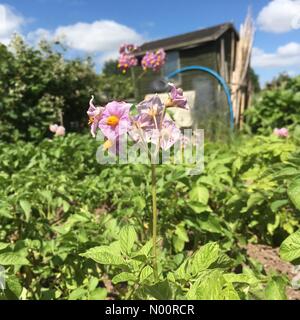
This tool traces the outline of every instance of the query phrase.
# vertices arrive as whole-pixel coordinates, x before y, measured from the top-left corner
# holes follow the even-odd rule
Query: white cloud
[[[261,49],[257,48],[253,48],[252,59],[252,63],[253,67],[267,68],[280,67],[288,67],[293,66],[300,67],[300,43],[292,42],[278,48],[275,53],[268,53]]]
[[[42,39],[59,40],[63,42],[69,47],[73,49],[88,53],[102,53],[101,57],[115,57],[118,49],[121,44],[125,42],[128,43],[140,44],[144,41],[143,37],[133,29],[129,27],[111,20],[101,20],[91,23],[85,23],[79,22],[75,24],[66,26],[61,26],[53,31],[43,29],[39,29],[29,34],[27,38],[31,43],[35,43]]]
[[[75,49],[88,52],[107,51],[115,49],[123,42],[136,43],[142,41],[142,37],[134,30],[124,25],[122,25],[114,21],[106,20],[102,20],[100,21],[96,21],[90,24],[86,23],[77,23],[73,25],[58,28],[55,33],[55,37],[65,37],[66,44],[72,48]]]
[[[293,30],[300,29],[300,0],[273,0],[260,11],[258,16],[257,21],[259,28],[264,31],[276,33],[282,33],[287,32]]]
[[[21,27],[25,22],[25,19],[20,14],[16,13],[14,9],[8,5],[0,4],[0,42],[5,43],[3,44],[8,44],[13,33],[18,32],[20,31]]]

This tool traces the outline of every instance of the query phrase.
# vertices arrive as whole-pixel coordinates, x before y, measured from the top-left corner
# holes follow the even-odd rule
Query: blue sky
[[[256,23],[256,35],[253,56],[253,66],[260,75],[262,82],[269,80],[279,72],[284,71],[294,74],[300,74],[300,0],[198,0],[170,1],[154,0],[150,1],[134,0],[121,1],[115,0],[7,0],[3,2],[0,0],[0,41],[7,42],[13,31],[19,31],[29,42],[34,43],[42,37],[53,38],[64,34],[73,54],[84,55],[89,54],[93,56],[97,64],[101,65],[106,58],[115,57],[118,45],[125,41],[140,42],[174,35],[226,22],[233,22],[238,29],[245,17],[248,7],[251,6]]]

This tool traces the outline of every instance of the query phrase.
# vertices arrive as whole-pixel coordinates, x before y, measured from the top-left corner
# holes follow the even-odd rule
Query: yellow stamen
[[[148,113],[150,116],[155,117],[157,114],[156,110],[152,109],[150,109]]]
[[[116,116],[114,115],[107,118],[107,125],[112,126],[116,126],[119,122],[119,118]]]
[[[103,150],[105,151],[109,149],[113,146],[113,142],[111,140],[107,140],[103,145]]]
[[[156,117],[158,113],[158,106],[156,105],[154,105],[149,109],[148,114],[153,117]]]
[[[94,117],[90,117],[88,123],[88,125],[90,125],[94,123],[95,118]]]
[[[165,103],[166,108],[173,107],[174,107],[174,103],[172,99],[169,97]]]

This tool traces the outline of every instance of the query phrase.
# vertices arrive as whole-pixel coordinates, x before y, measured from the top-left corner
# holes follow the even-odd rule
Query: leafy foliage
[[[0,264],[4,265],[7,272],[7,289],[2,295],[2,299],[104,299],[108,296],[121,299],[174,299],[285,299],[286,279],[276,275],[267,275],[248,260],[240,246],[247,241],[257,241],[276,245],[299,228],[299,209],[297,199],[299,175],[299,150],[297,138],[285,140],[274,137],[238,137],[230,147],[207,143],[205,170],[200,176],[188,176],[183,166],[164,165],[158,168],[159,231],[163,238],[159,240],[159,282],[154,282],[152,266],[152,243],[147,241],[151,227],[148,223],[150,212],[149,184],[150,180],[149,168],[143,165],[104,166],[98,164],[93,156],[97,148],[97,142],[84,135],[70,134],[64,138],[57,137],[52,140],[45,140],[37,145],[20,141],[12,145],[0,141]]]
[[[99,83],[101,90],[101,94],[99,99],[103,104],[109,101],[115,100],[119,101],[122,100],[133,99],[134,94],[133,83],[130,77],[124,77],[124,75],[110,75],[102,74],[99,79]]]
[[[92,68],[90,60],[83,61],[77,60],[65,60],[62,54],[57,50],[52,49],[51,45],[44,42],[41,43],[39,48],[35,49],[26,45],[20,37],[16,37],[11,44],[11,51],[4,46],[0,47],[0,103],[1,111],[0,130],[1,138],[10,141],[20,138],[28,140],[39,140],[47,135],[49,124],[59,121],[59,115],[61,111],[64,116],[64,123],[68,130],[78,130],[86,120],[85,110],[84,107],[89,97],[89,92],[81,88],[89,88],[91,93],[99,86],[98,78]]]
[[[282,77],[273,85],[262,91],[256,98],[251,108],[249,108],[245,114],[247,124],[251,129],[253,133],[262,133],[267,134],[272,132],[275,128],[290,127],[300,123],[300,116],[299,112],[300,104],[300,76],[294,78]]]

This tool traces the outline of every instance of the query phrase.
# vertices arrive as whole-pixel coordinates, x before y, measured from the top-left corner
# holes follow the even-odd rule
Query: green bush
[[[117,100],[117,101],[130,99],[134,99],[134,94],[133,83],[131,77],[127,77],[123,75],[108,75],[102,74],[99,80],[99,84],[101,91],[101,95],[99,98],[101,103],[106,103],[113,100]]]
[[[300,123],[300,76],[294,78],[282,77],[260,93],[255,99],[253,105],[246,111],[245,115],[246,123],[250,128],[253,133],[268,134],[272,132],[276,128],[288,127],[288,128]]]
[[[12,41],[10,49],[1,44],[0,51],[0,108],[1,112],[0,125],[0,139],[8,141],[15,141],[21,139],[37,141],[47,136],[49,124],[59,121],[59,113],[63,112],[65,125],[68,131],[82,129],[86,120],[86,108],[88,104],[89,94],[96,91],[99,86],[99,80],[93,69],[90,61],[70,60],[65,60],[59,50],[53,50],[49,44],[42,42],[37,49],[27,46],[19,36]]]

